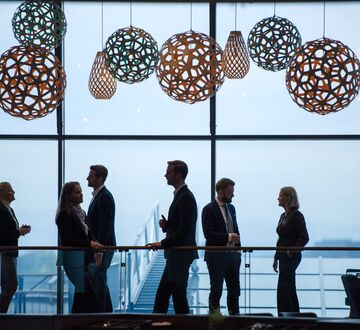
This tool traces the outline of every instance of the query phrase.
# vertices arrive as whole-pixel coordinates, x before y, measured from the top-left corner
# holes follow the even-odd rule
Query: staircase
[[[163,251],[158,251],[156,255],[153,260],[148,273],[144,281],[139,294],[132,306],[129,306],[128,312],[133,313],[140,313],[147,314],[153,312],[153,307],[156,293],[165,265],[166,261],[163,255]],[[172,300],[170,300],[168,314],[174,314]]]

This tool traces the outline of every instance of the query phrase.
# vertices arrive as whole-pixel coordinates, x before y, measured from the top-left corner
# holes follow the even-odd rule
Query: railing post
[[[127,278],[127,286],[128,298],[127,296],[128,304],[127,304],[131,310],[133,305],[133,304],[131,300],[131,289],[132,291],[131,282],[131,267],[132,269],[131,260],[131,255],[133,252],[133,251],[127,254],[128,258],[127,263],[128,267]],[[126,304],[125,306],[125,312],[126,310]],[[126,275],[126,272],[125,273]]]
[[[319,275],[319,288],[321,307],[321,314],[322,316],[326,316],[326,303],[325,292],[324,275],[323,264],[323,260],[321,256],[318,257]]]

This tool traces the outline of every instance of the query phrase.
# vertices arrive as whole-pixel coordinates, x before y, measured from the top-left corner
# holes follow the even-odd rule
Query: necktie
[[[234,231],[233,220],[231,216],[228,208],[227,205],[224,205],[225,213],[226,222],[227,228],[227,232],[230,233],[234,233]]]

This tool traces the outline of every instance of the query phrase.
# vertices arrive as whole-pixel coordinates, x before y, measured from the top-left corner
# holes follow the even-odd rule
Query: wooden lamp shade
[[[42,47],[48,50],[48,51],[58,46],[61,42],[66,34],[67,24],[64,12],[59,5],[52,1],[23,1],[17,9],[14,14],[12,21],[12,25],[15,38],[23,45],[34,44]]]
[[[28,45],[26,46],[16,46],[11,48],[2,54],[0,58],[0,107],[6,112],[13,116],[22,118],[26,120],[30,120],[43,117],[54,111],[58,105],[63,100],[66,83],[66,77],[65,72],[59,60],[54,54],[34,45]]]
[[[221,48],[214,39],[205,34],[195,32],[191,30],[186,32],[174,35],[165,42],[160,51],[159,62],[156,71],[157,78],[161,88],[167,95],[176,100],[188,103],[193,103],[206,100],[214,94],[221,86],[224,81],[225,77],[222,67],[221,58],[223,53]]]
[[[103,52],[99,51],[96,56],[90,73],[88,84],[89,90],[92,96],[96,99],[109,99],[115,94],[117,86],[115,78],[109,73],[108,69],[105,64],[105,57]]]
[[[285,69],[288,63],[301,43],[301,36],[295,25],[289,20],[274,15],[274,16],[266,18],[257,23],[250,32],[249,34],[247,43],[250,56],[255,63],[260,67],[266,70],[273,71],[279,71]]]
[[[111,74],[119,81],[130,84],[140,82],[146,79],[154,72],[158,59],[158,50],[157,43],[153,37],[147,32],[142,29],[131,26],[115,31],[108,39],[104,49],[106,64]]]
[[[339,41],[327,38],[321,38],[306,43],[298,49],[288,66],[286,74],[286,86],[291,97],[300,107],[307,111],[323,115],[339,111],[347,107],[359,93],[360,79],[360,62],[354,53],[350,48]]]
[[[250,59],[241,31],[231,31],[228,38],[224,51],[222,58],[222,64],[223,70],[227,78],[234,79],[241,79],[245,77],[249,70],[250,66]]]

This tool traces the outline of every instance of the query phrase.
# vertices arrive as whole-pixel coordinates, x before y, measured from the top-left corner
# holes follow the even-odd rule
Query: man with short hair
[[[115,218],[115,203],[111,192],[106,188],[104,184],[108,174],[108,171],[106,167],[102,165],[91,165],[89,174],[87,178],[88,186],[93,188],[93,197],[90,203],[87,216],[87,221],[95,240],[104,245],[115,246],[116,244],[114,224]],[[113,308],[107,282],[107,270],[111,263],[114,251],[104,251],[101,255],[97,255],[100,260],[99,265],[93,264],[91,269],[93,284],[98,298],[99,312],[112,312]]]
[[[202,213],[202,224],[204,235],[206,239],[206,246],[226,246],[230,247],[241,246],[238,225],[237,226],[235,207],[231,204],[234,193],[234,181],[227,178],[223,178],[217,182],[215,187],[217,195],[215,199],[204,207]],[[210,313],[219,312],[224,279],[227,286],[227,304],[229,315],[239,315],[239,301],[240,291],[239,272],[241,260],[241,255],[239,251],[206,251],[205,256],[210,278],[210,283],[209,306]]]
[[[197,210],[197,204],[194,196],[187,186],[185,180],[188,173],[188,168],[186,163],[179,160],[169,161],[165,175],[168,184],[175,188],[173,201],[169,209],[167,221],[164,216],[159,220],[159,224],[166,236],[162,241],[149,244],[148,246],[155,249],[161,247],[165,249],[164,254],[166,259],[166,263],[164,271],[157,290],[153,311],[155,313],[167,313],[169,305],[169,300],[172,295],[174,309],[176,314],[187,314],[190,312],[186,293],[189,275],[189,269],[194,259],[198,259],[198,254],[196,250],[189,251],[167,250],[169,248],[179,246],[196,246],[195,234],[196,230]]]

